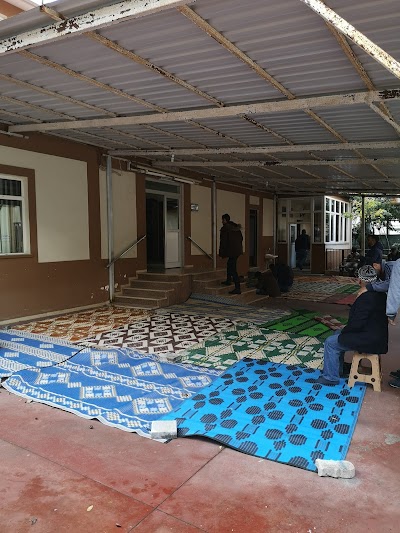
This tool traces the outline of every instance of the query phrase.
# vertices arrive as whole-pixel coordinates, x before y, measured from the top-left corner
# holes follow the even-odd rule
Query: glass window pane
[[[325,203],[325,207],[326,211],[330,211],[330,199],[328,198],[326,198]]]
[[[5,179],[1,178],[0,181],[0,195],[11,196],[21,196],[21,181],[17,180]]]
[[[178,199],[174,199],[168,198],[166,204],[167,202],[167,208],[166,212],[167,220],[167,230],[179,230],[179,203]]]
[[[23,240],[22,217],[22,201],[18,200],[12,200],[0,199],[0,254],[19,253],[23,253]]]
[[[321,211],[322,209],[322,199],[321,197],[317,197],[315,198],[314,199],[314,211]]]
[[[322,213],[314,213],[314,242],[316,243],[320,243],[321,241],[322,235],[321,227],[322,229]]]
[[[330,242],[330,214],[328,213],[326,214],[325,231],[325,238],[326,242]]]
[[[287,219],[286,214],[282,213],[278,218],[278,242],[286,242],[287,238]]]

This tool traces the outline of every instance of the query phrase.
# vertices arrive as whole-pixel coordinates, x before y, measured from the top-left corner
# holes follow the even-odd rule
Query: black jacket
[[[220,240],[219,255],[221,258],[232,257],[238,257],[243,254],[243,249],[242,244],[243,238],[240,225],[237,224],[231,221],[230,221],[221,227],[220,234]]]
[[[339,337],[339,342],[345,346],[361,353],[378,354],[385,354],[388,350],[388,322],[386,314],[386,294],[375,292],[365,292],[358,297],[350,309],[348,324],[343,329]]]
[[[310,249],[310,237],[306,234],[301,234],[296,238],[295,243],[295,250],[296,252]]]

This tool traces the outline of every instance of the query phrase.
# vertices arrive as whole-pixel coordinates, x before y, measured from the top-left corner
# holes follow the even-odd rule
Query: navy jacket
[[[220,240],[219,255],[221,258],[232,257],[238,257],[243,254],[243,248],[242,244],[243,238],[241,231],[241,226],[231,221],[230,221],[221,227],[220,234]]]
[[[363,353],[376,354],[385,354],[388,350],[388,322],[386,314],[386,294],[382,292],[370,292],[368,291],[360,295],[353,304],[350,310],[348,323],[343,329],[339,337],[339,342],[350,349]]]

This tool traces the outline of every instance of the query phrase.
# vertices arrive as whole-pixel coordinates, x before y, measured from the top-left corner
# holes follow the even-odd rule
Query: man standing
[[[322,374],[316,382],[326,385],[335,385],[339,383],[340,376],[343,372],[344,355],[346,351],[356,351],[360,353],[385,354],[388,350],[388,322],[386,314],[386,292],[359,291],[357,298],[350,310],[348,324],[342,329],[337,331],[325,340],[324,349],[324,365]],[[365,287],[366,283],[376,282],[377,276],[375,269],[368,264],[359,269],[358,275],[361,285]]]
[[[304,228],[301,233],[295,241],[296,263],[296,268],[297,266],[301,271],[307,258],[308,250],[310,250],[310,239]]]
[[[227,276],[226,281],[222,282],[223,285],[230,285],[233,279],[236,288],[228,293],[230,294],[241,294],[239,278],[237,271],[237,260],[239,256],[243,254],[243,249],[242,244],[243,238],[240,225],[231,221],[229,214],[224,214],[222,217],[222,226],[220,232],[220,239],[219,256],[222,258],[228,258],[227,265]]]

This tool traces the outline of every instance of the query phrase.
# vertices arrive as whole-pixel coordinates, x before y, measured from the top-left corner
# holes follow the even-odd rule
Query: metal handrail
[[[148,236],[146,235],[144,235],[133,243],[115,258],[109,263],[107,264],[106,268],[109,268],[117,261],[129,251],[136,246]]]
[[[208,257],[212,260],[213,260],[213,256],[212,256],[205,251],[198,243],[191,238],[191,236],[187,236],[186,238],[190,241],[201,251]]]

